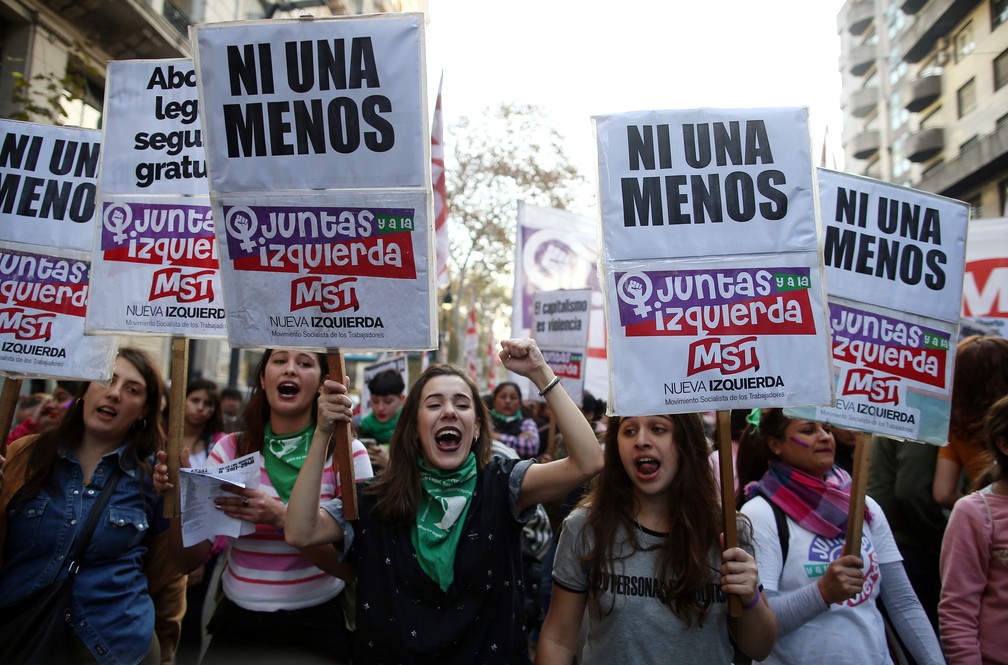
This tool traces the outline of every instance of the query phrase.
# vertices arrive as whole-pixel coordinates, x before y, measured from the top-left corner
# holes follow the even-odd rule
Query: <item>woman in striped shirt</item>
[[[256,532],[231,540],[227,564],[222,577],[224,597],[208,625],[212,638],[203,663],[274,662],[295,657],[299,663],[348,663],[350,651],[340,596],[353,571],[338,561],[333,545],[296,548],[285,544],[283,532],[289,494],[308,451],[315,428],[316,402],[323,376],[328,372],[325,354],[293,349],[266,350],[256,372],[257,380],[244,415],[244,432],[228,435],[217,442],[209,454],[208,465],[220,464],[257,451],[263,455],[259,489],[237,489],[234,496],[218,499],[217,507],[230,516],[256,524]],[[180,560],[194,567],[205,559],[213,543],[207,541],[182,549],[179,524],[175,524]],[[359,480],[373,476],[367,453],[360,441],[353,441],[354,473]],[[323,501],[337,496],[338,478],[331,462],[327,464],[319,496]],[[155,470],[160,489],[171,489],[165,480],[167,468],[161,463]],[[187,465],[188,452],[183,450],[183,466]]]

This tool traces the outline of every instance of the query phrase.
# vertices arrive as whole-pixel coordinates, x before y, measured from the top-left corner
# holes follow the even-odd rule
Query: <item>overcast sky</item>
[[[443,105],[447,129],[459,115],[474,116],[502,101],[538,104],[547,110],[553,124],[568,138],[569,156],[590,179],[595,180],[595,148],[590,119],[592,115],[650,109],[721,107],[809,106],[814,156],[819,154],[824,128],[827,124],[837,161],[841,159],[839,144],[841,131],[838,16],[843,0],[622,0],[614,3],[595,0],[511,0],[502,4],[475,0],[430,0],[427,33],[428,82],[432,108],[440,74],[444,72]]]

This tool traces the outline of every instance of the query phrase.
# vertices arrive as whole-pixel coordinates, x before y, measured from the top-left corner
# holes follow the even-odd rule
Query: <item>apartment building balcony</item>
[[[904,14],[911,15],[915,14],[926,4],[928,0],[905,0],[900,7]]]
[[[857,118],[865,118],[877,107],[880,99],[880,92],[877,86],[872,85],[856,91],[850,96],[848,109],[851,115]]]
[[[926,108],[939,99],[942,93],[942,74],[930,74],[910,81],[905,88],[903,96],[905,102],[904,107],[911,112],[919,112]]]
[[[841,20],[840,28],[845,29],[852,35],[857,36],[863,35],[875,17],[875,5],[874,0],[849,0],[846,4],[847,11],[840,14]]]
[[[917,63],[934,50],[937,40],[941,37],[948,35],[955,26],[970,13],[977,4],[976,0],[931,0],[917,15],[915,21],[903,32],[900,42],[904,60],[910,63]]]
[[[880,132],[876,130],[865,130],[853,136],[850,143],[850,151],[853,157],[860,160],[865,160],[870,158],[879,152],[881,145],[881,139]]]
[[[990,134],[982,136],[960,152],[956,158],[944,162],[928,172],[928,176],[912,186],[916,188],[946,196],[959,197],[971,191],[981,184],[1000,177],[1008,167],[1008,123],[1004,123]]]
[[[43,0],[44,4],[63,19],[74,24],[98,47],[115,59],[132,59],[186,57],[191,55],[187,31],[190,19],[170,0]]]
[[[849,73],[854,76],[862,76],[868,72],[875,63],[877,56],[877,44],[873,43],[868,43],[857,46],[853,48],[847,53],[846,62]]]
[[[907,157],[910,161],[918,163],[924,162],[936,156],[944,150],[944,128],[926,128],[912,133],[908,136],[906,148]]]

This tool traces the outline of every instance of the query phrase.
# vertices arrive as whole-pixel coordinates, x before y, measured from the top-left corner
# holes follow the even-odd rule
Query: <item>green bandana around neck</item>
[[[297,432],[286,435],[273,435],[270,423],[266,423],[262,453],[267,474],[280,499],[286,504],[288,501],[299,471],[303,464],[308,452],[315,428],[315,423],[311,423],[305,428]]]
[[[388,444],[391,439],[401,412],[401,407],[387,422],[381,423],[372,411],[361,419],[360,430],[361,436],[365,438],[374,438],[378,444]]]
[[[415,522],[411,528],[411,539],[421,568],[445,593],[453,581],[455,555],[462,532],[462,528],[476,484],[477,466],[475,454],[471,452],[461,466],[451,471],[429,468],[422,459],[418,459],[423,494]]]
[[[506,424],[521,420],[523,419],[523,414],[521,409],[518,409],[514,415],[508,416],[501,414],[491,407],[490,412],[493,418],[501,422]]]

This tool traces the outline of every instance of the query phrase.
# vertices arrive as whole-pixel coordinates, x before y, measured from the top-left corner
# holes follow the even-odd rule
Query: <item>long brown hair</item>
[[[1008,339],[974,335],[964,339],[957,345],[950,412],[950,434],[965,440],[980,442],[982,420],[988,409],[996,400],[1008,394]]]
[[[710,582],[711,568],[708,558],[711,546],[719,544],[720,516],[717,486],[708,461],[708,446],[700,414],[669,414],[673,424],[673,435],[678,454],[678,468],[668,491],[670,533],[659,553],[656,575],[660,580],[671,580],[671,585],[661,601],[689,627],[695,618],[702,626],[711,601],[711,594],[705,594],[706,601],[701,602],[699,592]],[[593,612],[608,614],[613,608],[601,608],[598,590],[603,579],[617,573],[616,562],[643,548],[637,537],[634,515],[635,509],[634,486],[623,465],[619,451],[618,436],[622,417],[613,417],[605,434],[604,466],[580,505],[588,508],[586,533],[591,533],[594,540],[584,559],[589,571],[589,603]],[[621,532],[625,534],[631,545],[631,552],[620,554],[613,549]]]
[[[237,436],[236,447],[236,457],[243,456],[262,449],[266,426],[270,419],[270,407],[262,381],[268,361],[272,354],[279,349],[270,348],[265,350],[257,365],[254,373],[249,382],[251,394],[242,415],[244,423],[241,433]],[[327,354],[314,352],[320,367],[320,384],[329,372]],[[316,422],[317,412],[318,393],[313,400],[312,415],[312,421]],[[336,379],[343,382],[343,376]]]
[[[464,380],[470,391],[472,403],[479,425],[478,436],[472,447],[479,469],[483,469],[491,460],[492,434],[489,411],[476,385],[462,369],[451,365],[433,365],[423,372],[409,391],[403,404],[402,411],[389,444],[390,455],[388,468],[376,480],[365,488],[364,492],[377,497],[374,510],[379,519],[393,524],[408,525],[415,519],[419,506],[422,489],[417,461],[422,452],[417,423],[424,388],[428,382],[437,377],[458,377]]]
[[[221,407],[217,384],[209,379],[197,378],[189,382],[186,389],[186,402],[192,393],[202,390],[206,392],[212,405],[213,411],[199,434],[199,439],[205,441],[208,451],[212,444],[213,437],[223,431],[223,420],[221,412]]]
[[[156,452],[165,448],[166,438],[159,416],[162,397],[162,379],[156,364],[146,352],[133,347],[124,347],[119,350],[118,357],[132,364],[144,378],[146,393],[145,403],[146,415],[131,428],[126,437],[130,443],[124,457],[146,473],[150,473],[148,459]],[[20,495],[25,498],[33,497],[52,474],[60,449],[76,450],[80,445],[85,434],[83,397],[91,383],[84,383],[78,390],[76,397],[57,426],[41,434],[31,446],[27,466],[26,480]]]

